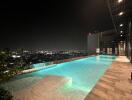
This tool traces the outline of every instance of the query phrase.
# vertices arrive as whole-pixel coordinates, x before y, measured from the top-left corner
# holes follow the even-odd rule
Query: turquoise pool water
[[[67,62],[55,65],[51,68],[49,68],[42,70],[30,73],[19,75],[14,78],[14,79],[3,85],[2,86],[10,90],[15,91],[20,90],[24,88],[26,88],[42,79],[47,75],[53,75],[69,77],[72,79],[71,88],[78,89],[83,91],[87,91],[89,92],[95,85],[99,79],[104,73],[105,71],[109,66],[112,62],[113,61],[114,61],[116,57],[114,56],[104,55],[100,55],[98,56],[94,56],[77,60],[71,61],[72,62]]]

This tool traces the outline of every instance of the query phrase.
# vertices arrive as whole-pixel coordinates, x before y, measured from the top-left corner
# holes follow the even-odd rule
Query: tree
[[[13,97],[10,92],[2,88],[0,88],[0,100],[12,100]]]
[[[0,52],[0,71],[3,71],[7,69],[6,66],[7,64],[6,59],[8,58],[8,54],[5,53],[7,52],[1,51]]]

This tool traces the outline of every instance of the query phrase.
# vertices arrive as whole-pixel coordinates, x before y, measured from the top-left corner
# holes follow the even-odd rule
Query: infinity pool
[[[80,89],[78,90],[89,92],[95,85],[99,79],[104,73],[106,70],[115,59],[116,57],[114,56],[105,55],[101,55],[97,56],[94,56],[77,60],[72,61],[59,64],[55,65],[51,68],[49,68],[45,69],[30,73],[19,75],[17,76],[12,80],[7,83],[1,85],[9,90],[13,91],[17,91],[22,89],[27,88],[33,84],[39,81],[45,77],[47,75],[49,75],[62,76],[71,78],[72,80],[70,87],[70,88],[75,89]]]

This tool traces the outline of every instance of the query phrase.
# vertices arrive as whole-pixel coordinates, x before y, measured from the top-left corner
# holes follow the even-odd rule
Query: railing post
[[[131,73],[131,81],[132,79],[132,71]]]

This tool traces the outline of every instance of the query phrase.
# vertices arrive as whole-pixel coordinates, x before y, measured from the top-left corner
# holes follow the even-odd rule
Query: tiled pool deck
[[[117,61],[114,61],[105,73],[101,78],[99,81],[90,93],[86,96],[85,100],[132,100],[132,80],[130,80],[131,76],[132,68],[132,64],[128,62],[127,58],[124,56],[120,56],[115,60]]]

